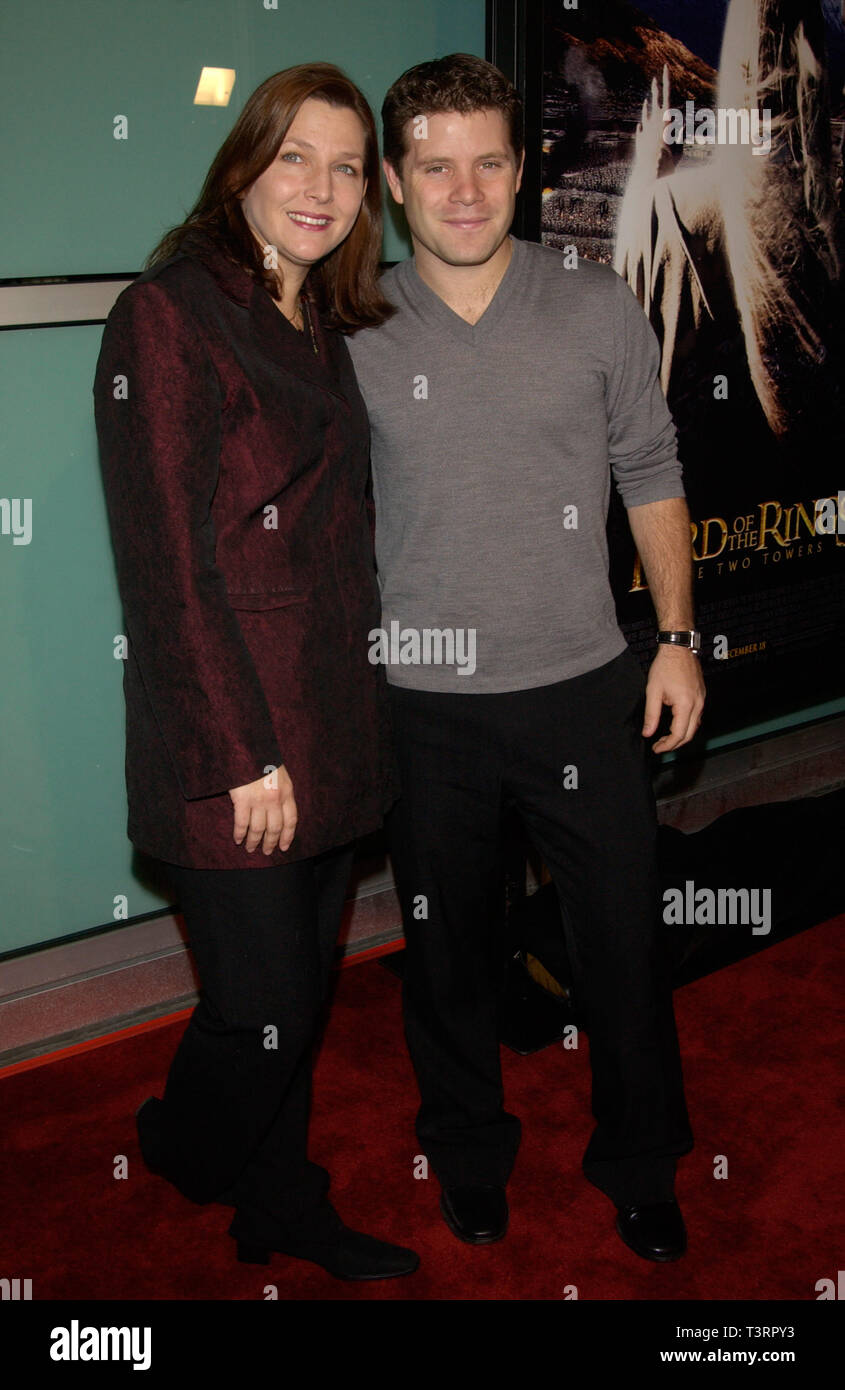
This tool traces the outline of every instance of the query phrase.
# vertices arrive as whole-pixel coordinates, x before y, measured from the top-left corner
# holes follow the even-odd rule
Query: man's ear
[[[382,161],[382,165],[389,188],[394,201],[400,204],[404,203],[400,179],[396,171],[390,161],[385,157]]]
[[[524,166],[525,154],[524,149],[521,155],[516,173],[515,190],[518,192],[521,186],[522,176]]]

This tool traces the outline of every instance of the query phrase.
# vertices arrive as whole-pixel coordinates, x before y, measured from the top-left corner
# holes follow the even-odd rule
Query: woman
[[[168,865],[202,983],[200,999],[171,1065],[163,1099],[149,1098],[136,1114],[144,1161],[194,1200],[232,1203],[239,1259],[266,1263],[271,1249],[313,1260],[340,1277],[362,1279],[410,1273],[419,1261],[414,1253],[347,1229],[327,1199],[328,1174],[306,1158],[312,1048],[328,983],[355,838],[376,828],[397,793],[381,669],[368,661],[368,633],[380,620],[367,489],[368,423],[342,332],[382,322],[391,311],[377,287],[381,216],[377,139],[371,112],[359,90],[332,64],[309,64],[275,74],[253,93],[214,161],[194,210],[155,248],[145,272],[119,297],[106,325],[94,389],[105,491],[129,643],[126,663],[128,835],[138,849]]]

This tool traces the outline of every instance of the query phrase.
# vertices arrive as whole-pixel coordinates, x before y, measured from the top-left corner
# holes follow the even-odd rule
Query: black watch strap
[[[658,631],[657,638],[658,644],[674,645],[684,647],[697,654],[701,651],[701,636],[700,631],[693,629],[691,630],[669,631]]]

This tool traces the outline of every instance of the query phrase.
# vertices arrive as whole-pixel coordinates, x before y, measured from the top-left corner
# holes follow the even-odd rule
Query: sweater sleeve
[[[95,414],[103,481],[126,631],[143,685],[184,795],[189,800],[221,794],[261,777],[267,766],[283,763],[266,698],[234,611],[230,608],[224,577],[215,563],[216,536],[210,508],[217,483],[221,442],[221,398],[219,380],[197,327],[160,284],[149,281],[128,288],[118,299],[106,323],[94,383]]]
[[[636,297],[624,281],[614,271],[614,364],[607,388],[609,460],[614,480],[626,508],[685,495],[682,468],[677,456],[677,432],[659,381],[660,353],[656,336]]]

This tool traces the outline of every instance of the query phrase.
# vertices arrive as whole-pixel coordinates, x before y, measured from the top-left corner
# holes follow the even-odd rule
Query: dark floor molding
[[[677,762],[662,769],[654,781],[661,822],[688,833],[701,829],[728,811],[772,802],[823,794],[845,785],[845,716],[838,715],[820,723],[788,731],[744,746],[713,753],[698,763]]]
[[[196,1002],[196,979],[179,917],[166,915],[12,958],[0,966],[0,1067],[191,1006]],[[823,793],[845,785],[845,715],[817,724],[779,734],[746,746],[717,753],[698,763],[679,762],[660,769],[655,785],[661,821],[691,834],[729,810]],[[388,862],[380,860],[358,865],[353,897],[347,902],[342,938],[347,957],[400,940],[401,918]]]

